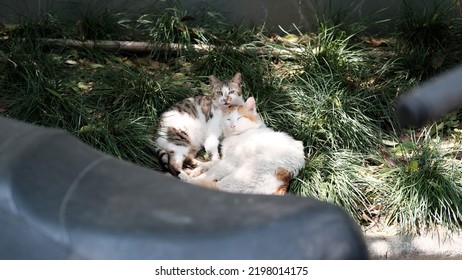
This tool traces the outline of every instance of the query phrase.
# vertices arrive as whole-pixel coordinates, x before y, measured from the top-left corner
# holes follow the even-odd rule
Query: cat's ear
[[[210,75],[209,78],[209,84],[213,86],[214,85],[220,82],[214,75]]]
[[[231,80],[231,82],[235,83],[240,84],[242,79],[241,75],[242,74],[238,72],[238,74],[237,72]]]
[[[256,102],[254,98],[255,97],[250,97],[246,100],[245,105],[249,112],[251,112],[255,114],[256,112]]]

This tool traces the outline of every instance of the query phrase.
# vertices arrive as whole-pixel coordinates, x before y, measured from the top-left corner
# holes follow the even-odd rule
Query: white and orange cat
[[[290,182],[305,165],[304,147],[302,142],[294,139],[284,132],[278,132],[265,126],[257,112],[255,98],[251,97],[242,105],[230,106],[222,119],[222,127],[224,134],[224,139],[222,143],[222,157],[220,161],[206,163],[189,176],[181,174],[180,179],[196,184],[229,192],[268,194],[285,194]]]
[[[207,95],[203,95],[187,98],[175,104],[161,115],[157,133],[157,138],[155,142],[156,150],[160,162],[168,172],[175,176],[182,174],[186,176],[184,169],[184,164],[200,167],[201,163],[195,159],[197,154],[200,149],[204,148],[212,162],[219,160],[219,153],[218,149],[220,136],[222,136],[221,121],[224,111],[229,106],[243,104],[244,100],[242,96],[241,81],[241,73],[236,73],[232,79],[228,81],[221,81],[213,75],[209,77],[209,81],[211,88],[211,93]]]

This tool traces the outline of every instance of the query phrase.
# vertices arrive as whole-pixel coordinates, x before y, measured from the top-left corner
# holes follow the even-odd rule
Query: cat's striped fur
[[[280,195],[285,194],[291,180],[296,176],[305,164],[304,149],[303,143],[294,139],[286,133],[276,131],[265,126],[257,112],[254,98],[250,98],[241,106],[230,106],[222,119],[224,138],[222,144],[222,158],[217,162],[204,165],[199,173],[204,171],[206,172],[196,177],[192,176],[180,176],[181,179],[200,185],[225,191],[243,193],[275,194]]]
[[[221,81],[212,75],[209,79],[211,90],[209,94],[187,98],[175,104],[161,115],[155,143],[160,162],[167,171],[176,176],[184,172],[184,165],[196,166],[201,164],[195,159],[199,150],[204,148],[212,161],[219,160],[218,146],[222,132],[220,124],[224,111],[228,106],[242,104],[243,102],[241,83],[241,73],[236,73],[232,79],[228,81]]]

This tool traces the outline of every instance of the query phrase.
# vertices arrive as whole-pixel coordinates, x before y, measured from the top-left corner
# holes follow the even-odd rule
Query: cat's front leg
[[[191,173],[195,170],[193,170],[190,174],[190,175],[184,174],[186,173],[180,173],[178,176],[180,180],[191,183],[196,184],[205,180],[208,181],[214,181],[213,176],[209,176],[211,175],[206,173],[208,172],[197,174],[199,175],[191,176]]]
[[[184,172],[178,174],[178,177],[182,180],[187,182],[194,183],[200,180],[215,180],[215,173],[212,168],[215,164],[215,162],[204,162],[199,164],[199,166],[192,170],[189,174],[189,175]],[[211,171],[213,172],[208,172]]]
[[[211,161],[217,161],[220,159],[219,150],[218,152],[219,142],[219,138],[217,135],[213,134],[214,135],[209,135],[205,140],[204,144],[204,148],[206,152],[209,156]]]
[[[202,174],[207,171],[215,165],[218,161],[219,160],[213,160],[215,161],[203,162],[197,162],[196,166],[189,174],[190,177],[196,177]]]
[[[221,124],[222,114],[223,114],[221,110],[213,110],[213,115],[207,124],[206,135],[204,142],[204,148],[206,152],[210,157],[210,161],[216,161],[220,159],[219,150],[219,139],[222,134]]]
[[[227,161],[221,160],[220,160],[215,163],[210,163],[211,166],[209,170],[204,173],[203,173],[196,177],[191,178],[193,177],[190,176],[190,182],[193,181],[201,181],[205,180],[216,181],[220,180],[225,176],[231,173],[232,171],[235,167]]]

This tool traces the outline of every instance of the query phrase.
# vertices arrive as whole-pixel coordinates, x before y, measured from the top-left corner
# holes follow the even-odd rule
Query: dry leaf
[[[65,64],[68,65],[76,65],[79,63],[77,61],[70,59],[69,59],[65,61]]]
[[[77,87],[82,91],[86,93],[92,90],[93,84],[93,82],[87,82],[89,83],[82,82],[78,82]]]
[[[299,38],[299,36],[292,34],[288,34],[283,37],[283,40],[287,42],[294,43],[298,42]]]

